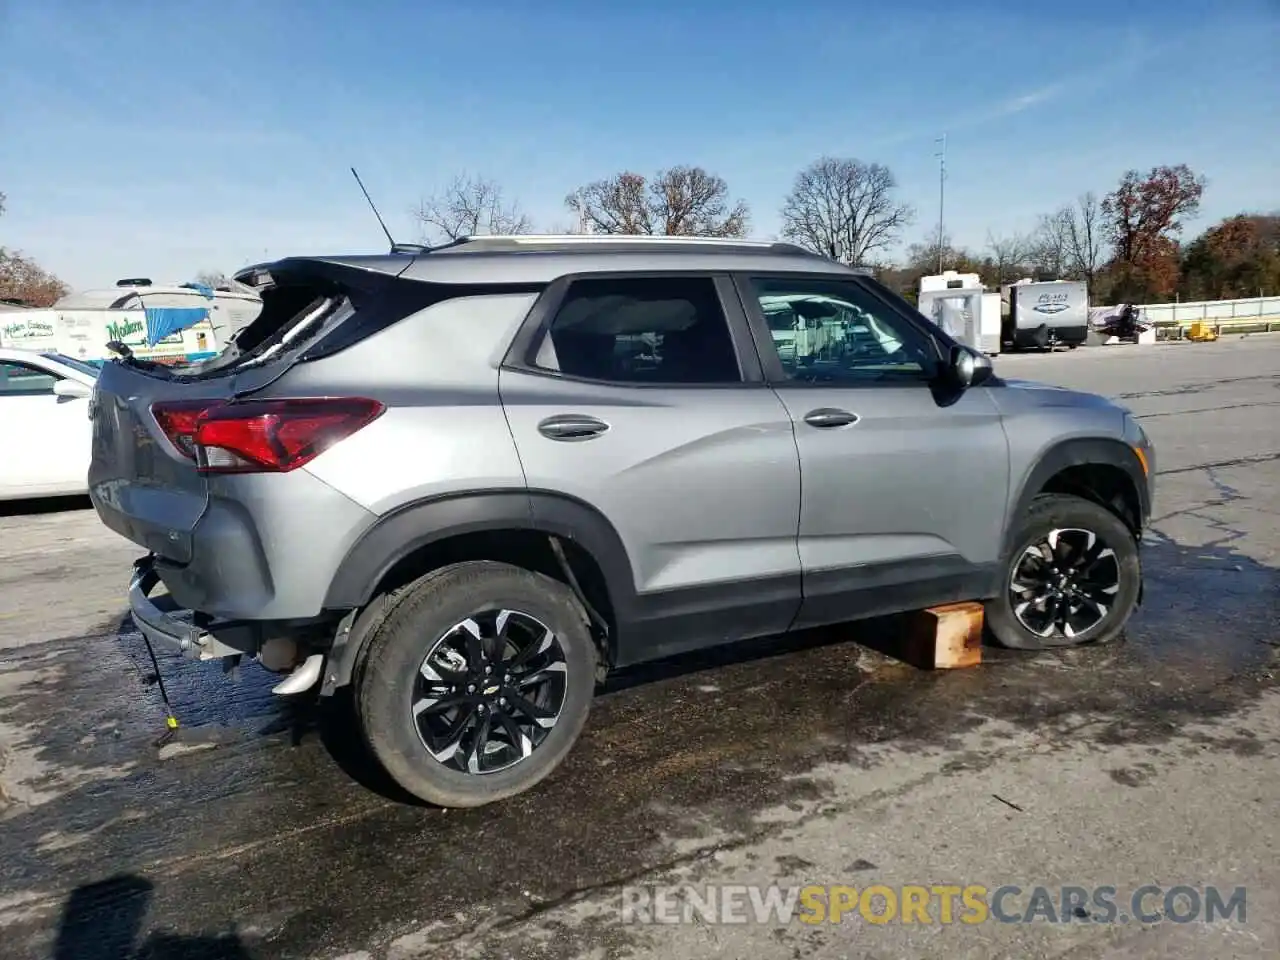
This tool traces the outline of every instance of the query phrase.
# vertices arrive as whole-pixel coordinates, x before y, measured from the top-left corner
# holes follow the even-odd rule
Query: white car
[[[95,385],[98,367],[57,353],[0,347],[0,500],[87,493],[87,473],[91,455],[91,425],[88,414],[88,400]]]

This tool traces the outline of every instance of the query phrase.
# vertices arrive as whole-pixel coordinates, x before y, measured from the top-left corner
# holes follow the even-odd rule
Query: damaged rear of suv
[[[447,494],[470,478],[466,470],[451,470],[451,463],[465,456],[500,476],[489,483],[521,490],[523,483],[514,453],[467,456],[471,443],[509,439],[488,352],[531,305],[538,285],[514,284],[491,289],[396,281],[412,255],[342,259],[292,259],[244,271],[236,277],[261,291],[264,310],[221,354],[205,362],[176,367],[127,358],[105,365],[90,411],[95,434],[89,486],[96,509],[107,526],[150,551],[136,566],[130,597],[134,618],[147,635],[207,660],[249,654],[271,669],[294,671],[276,692],[299,692],[319,682],[321,663],[347,610],[329,606],[328,595],[354,546],[380,515],[419,495]],[[440,306],[425,323],[397,328],[396,321]],[[343,455],[313,462],[341,441],[349,441]],[[161,582],[165,596],[150,599]],[[460,396],[468,409],[453,409]]]
[[[870,277],[785,244],[669,238],[471,238],[440,248],[366,257],[294,258],[245,270],[236,278],[262,291],[264,310],[217,358],[173,369],[126,357],[106,364],[95,389],[91,497],[105,524],[144,548],[129,589],[133,619],[148,639],[205,659],[250,656],[281,676],[278,694],[352,687],[361,730],[380,763],[409,792],[439,805],[474,806],[527,790],[556,768],[582,731],[596,684],[608,670],[720,643],[964,599],[984,600],[995,640],[1026,648],[1109,640],[1121,630],[1140,596],[1139,537],[1150,511],[1153,450],[1131,416],[1099,397],[997,380],[987,359],[958,344]],[[779,317],[816,335],[803,358],[777,349]]]

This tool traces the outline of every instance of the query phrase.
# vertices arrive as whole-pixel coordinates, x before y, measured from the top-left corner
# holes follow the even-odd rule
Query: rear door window
[[[742,378],[731,333],[712,277],[636,277],[632,278],[596,278],[573,281],[547,329],[534,361],[537,367],[569,377],[620,383],[651,384],[718,384],[739,382]]]

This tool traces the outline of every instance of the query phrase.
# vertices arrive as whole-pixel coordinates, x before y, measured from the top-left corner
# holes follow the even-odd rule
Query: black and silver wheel
[[[433,572],[406,589],[374,632],[358,681],[358,704],[364,734],[375,756],[395,781],[415,796],[441,806],[478,806],[527,790],[551,773],[572,747],[585,723],[594,689],[596,672],[594,645],[577,600],[565,585],[539,574],[501,563],[472,561]]]
[[[1003,646],[1019,649],[1043,649],[1113,640],[1122,630],[1135,608],[1142,578],[1138,546],[1131,530],[1114,513],[1091,501],[1069,495],[1048,495],[1037,498],[1023,519],[1006,562],[1000,595],[986,604],[986,622],[992,634]]]
[[[549,736],[559,718],[566,698],[567,663],[555,631],[533,615],[518,610],[504,608],[480,611],[447,629],[427,654],[419,668],[410,711],[424,747],[436,761],[471,774],[492,774],[526,760]]]

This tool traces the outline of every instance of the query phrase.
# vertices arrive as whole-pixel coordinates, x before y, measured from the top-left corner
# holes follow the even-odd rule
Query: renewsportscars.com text
[[[1180,923],[1246,920],[1246,888],[1141,885],[1126,892],[1115,886],[981,885],[872,885],[861,887],[845,885],[764,886],[742,885],[670,885],[630,886],[622,889],[622,921],[629,923],[788,924],[794,922],[816,924],[861,921],[872,924],[1093,923]]]

